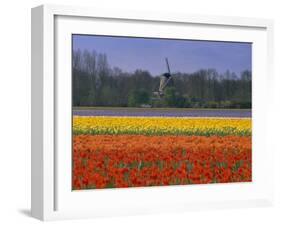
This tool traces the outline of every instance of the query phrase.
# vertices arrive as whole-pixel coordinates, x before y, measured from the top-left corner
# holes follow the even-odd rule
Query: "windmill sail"
[[[169,65],[168,58],[165,58],[166,62],[167,68],[168,73],[171,74]]]
[[[159,91],[159,95],[162,96],[164,95],[164,90],[171,78],[171,74],[169,65],[168,58],[165,58],[166,63],[167,67],[167,70],[168,72],[161,75],[160,80]]]

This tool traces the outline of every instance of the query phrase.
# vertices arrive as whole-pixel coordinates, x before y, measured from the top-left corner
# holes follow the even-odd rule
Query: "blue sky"
[[[73,35],[73,50],[81,49],[82,51],[86,49],[90,51],[94,50],[98,53],[104,53],[107,55],[108,61],[111,67],[118,67],[127,72],[132,72],[138,69],[148,70],[153,75],[158,75],[167,71],[166,70],[165,57],[168,57],[172,73],[173,72],[193,72],[202,69],[214,68],[221,73],[229,70],[238,74],[239,75],[242,70],[251,70],[252,65],[251,61],[252,49],[252,45],[248,43],[222,42],[205,41],[183,40],[162,39],[121,37],[100,36],[90,35]]]

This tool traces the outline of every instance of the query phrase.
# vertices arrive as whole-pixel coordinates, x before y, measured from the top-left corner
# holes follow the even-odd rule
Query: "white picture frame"
[[[273,154],[265,138],[269,133],[266,129],[266,119],[270,103],[265,101],[271,94],[273,82],[273,24],[271,20],[248,18],[175,14],[106,10],[66,6],[44,5],[32,9],[32,187],[31,213],[33,217],[43,220],[48,220],[151,213],[170,211],[182,211],[198,209],[248,207],[272,205],[273,199],[273,178],[269,176],[272,172]],[[249,41],[254,44],[253,55],[253,72],[255,77],[253,83],[253,182],[215,185],[172,186],[167,187],[116,189],[108,189],[104,191],[90,191],[72,192],[70,185],[71,163],[69,148],[72,148],[68,140],[71,136],[70,109],[71,76],[64,76],[71,73],[71,62],[70,33],[92,33],[96,31],[100,34],[110,34],[128,36],[182,38],[212,40],[237,41]],[[86,200],[95,200],[94,204],[86,205]],[[64,134],[69,138],[65,139],[60,134]],[[154,30],[159,27],[157,34]],[[171,35],[170,29],[174,31]]]

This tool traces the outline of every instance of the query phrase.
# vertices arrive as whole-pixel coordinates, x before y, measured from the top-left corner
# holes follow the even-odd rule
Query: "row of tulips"
[[[73,133],[76,135],[86,134],[99,135],[103,135],[107,134],[114,135],[126,134],[135,135],[183,135],[210,136],[214,135],[225,136],[233,135],[242,136],[251,136],[251,119],[247,118],[243,119],[227,118],[204,118],[166,117],[101,117],[103,116],[95,117],[74,116],[73,119]]]
[[[239,182],[244,182],[251,181],[251,136],[178,136],[170,135],[166,136],[124,135],[74,135],[73,140],[73,189],[113,188],[118,187],[129,187],[169,185],[197,184],[208,183]]]

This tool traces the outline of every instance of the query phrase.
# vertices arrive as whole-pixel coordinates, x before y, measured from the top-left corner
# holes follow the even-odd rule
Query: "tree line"
[[[178,72],[173,74],[172,80],[166,89],[164,97],[160,99],[153,96],[153,92],[157,91],[159,87],[160,75],[154,75],[153,77],[149,71],[139,69],[133,72],[127,72],[115,67],[111,67],[108,63],[106,55],[94,51],[90,52],[87,50],[74,50],[72,54],[72,84],[73,106],[100,106],[123,107],[171,107],[194,108],[251,108],[251,86],[252,76],[251,71],[245,70],[239,75],[229,71],[220,74],[214,69],[202,69],[192,73]]]

